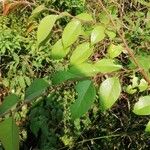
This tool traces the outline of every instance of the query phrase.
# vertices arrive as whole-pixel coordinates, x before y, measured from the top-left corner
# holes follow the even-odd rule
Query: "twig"
[[[130,56],[134,63],[139,69],[139,71],[142,75],[144,78],[148,83],[150,86],[150,79],[147,74],[144,70],[140,65],[136,58],[135,57],[134,53],[132,51],[129,47],[122,33],[117,29],[116,30],[121,39],[123,43],[125,48],[126,48],[126,50]],[[116,27],[116,25],[112,18],[110,14],[107,10],[103,4],[101,0],[98,0],[102,8],[106,13],[110,19],[111,22],[114,27]]]

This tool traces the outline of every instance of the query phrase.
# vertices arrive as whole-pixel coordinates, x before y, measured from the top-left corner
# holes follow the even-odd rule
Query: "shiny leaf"
[[[142,96],[144,97],[140,97],[138,102],[136,103],[135,103],[134,107],[133,112],[138,115],[150,115],[150,96]]]
[[[140,83],[138,86],[140,92],[141,92],[145,91],[148,87],[148,83],[143,79],[142,80],[141,78]]]
[[[71,45],[76,41],[78,37],[81,33],[81,22],[78,20],[72,20],[72,21],[68,23],[63,32],[62,37],[63,44],[65,48],[66,48]]]
[[[70,63],[73,64],[80,64],[88,59],[90,55],[91,55],[93,51],[91,47],[90,49],[90,44],[88,42],[84,42],[86,43],[83,43],[77,46],[78,47],[74,50],[70,59]]]
[[[95,76],[99,71],[94,65],[86,62],[84,62],[84,63],[70,67],[70,72],[77,75],[85,76],[86,77]]]
[[[99,91],[99,95],[100,107],[102,110],[103,111],[104,111],[112,107],[119,97],[121,92],[121,86],[118,78],[112,77],[114,78],[109,78],[103,81],[100,86]]]
[[[38,46],[44,42],[46,42],[48,39],[50,35],[50,33],[53,27],[58,16],[59,15],[51,15],[47,16],[41,20],[41,21],[38,27],[37,36],[37,40]]]
[[[114,58],[120,55],[122,52],[124,48],[120,45],[116,45],[112,44],[108,47],[107,51],[108,55],[110,58]]]
[[[98,25],[100,26],[96,26],[93,30],[91,34],[91,43],[92,45],[97,43],[98,42],[99,42],[105,38],[105,27]]]
[[[99,72],[104,73],[108,73],[119,70],[123,67],[120,65],[115,64],[113,60],[109,59],[102,59],[98,61],[93,65],[95,66],[98,71],[99,69]]]

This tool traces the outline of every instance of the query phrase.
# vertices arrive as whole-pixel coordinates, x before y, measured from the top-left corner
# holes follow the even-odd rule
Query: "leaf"
[[[149,62],[150,58],[150,55],[148,55],[144,53],[141,55],[136,55],[136,58],[139,63],[142,69],[143,68],[147,73],[149,71],[150,67],[150,63],[146,63]],[[132,60],[132,65],[131,63],[129,67],[132,68],[135,66],[133,62]]]
[[[146,132],[150,132],[150,121],[149,121],[146,126],[145,131]]]
[[[85,77],[95,76],[99,71],[94,65],[86,62],[83,63],[78,65],[73,65],[75,66],[70,67],[70,72],[77,75]]]
[[[53,27],[58,16],[59,15],[49,15],[45,17],[41,20],[41,21],[38,27],[37,36],[37,40],[38,46],[44,42],[46,42],[50,35],[50,33]]]
[[[138,115],[150,115],[150,96],[142,96],[144,97],[140,97],[138,102],[135,103],[134,107],[133,112]]]
[[[30,15],[29,19],[32,19],[38,16],[42,11],[46,9],[44,5],[39,5],[39,6],[35,8],[32,12],[31,17]]]
[[[126,92],[129,94],[133,94],[137,92],[137,89],[133,88],[133,86],[132,85],[128,85],[126,89]]]
[[[89,110],[94,101],[96,95],[96,91],[94,86],[92,82],[93,81],[87,80],[83,81],[82,81],[77,84],[76,88],[77,94],[78,92],[78,97],[75,102],[75,103],[71,105],[70,109],[71,111],[72,119],[76,119],[79,118]]]
[[[112,77],[114,78],[109,78],[103,81],[101,85],[100,84],[99,92],[99,96],[100,106],[102,110],[103,111],[104,111],[112,107],[115,102],[116,102],[120,95],[121,91],[121,86],[118,78]]]
[[[148,87],[148,83],[143,79],[142,80],[141,78],[140,83],[138,86],[140,92],[141,92],[145,91]]]
[[[14,94],[12,94],[8,95],[7,97],[5,97],[3,102],[1,106],[0,104],[0,115],[10,110],[11,108],[12,110],[12,108],[16,103],[17,105],[18,100],[19,102],[19,97]]]
[[[99,72],[104,73],[109,73],[115,71],[116,71],[122,68],[122,66],[120,65],[115,64],[113,60],[109,59],[102,59],[98,61],[93,65],[95,66],[98,71],[99,69]]]
[[[110,21],[110,19],[108,15],[107,16],[106,12],[102,11],[104,12],[102,12],[99,14],[99,18],[100,22],[106,25],[108,25]]]
[[[131,83],[132,81],[132,86],[133,88],[138,87],[138,79],[139,81],[138,76],[137,78],[134,74],[132,77]]]
[[[105,32],[111,40],[115,38],[116,37],[116,33],[115,32],[110,30],[106,30]]]
[[[88,59],[90,55],[91,55],[93,51],[90,47],[90,44],[88,42],[84,42],[86,43],[83,43],[77,46],[75,50],[74,50],[70,59],[70,63],[73,65],[74,64],[80,64]]]
[[[52,48],[51,55],[53,59],[60,59],[66,56],[70,49],[71,48],[66,48],[65,50],[62,44],[62,39],[59,39],[53,46]]]
[[[112,44],[108,47],[107,51],[108,55],[110,58],[114,58],[120,55],[122,52],[124,48],[120,45],[119,44],[117,45]]]
[[[55,84],[59,84],[63,82],[68,80],[72,80],[77,78],[81,78],[81,76],[75,74],[70,72],[68,69],[67,71],[65,70],[63,71],[59,71],[54,74],[52,78],[52,83]]]
[[[100,26],[96,26],[93,30],[91,34],[91,45],[93,45],[99,42],[105,38],[105,27],[98,25]]]
[[[25,92],[25,101],[29,101],[33,100],[38,97],[42,94],[43,94],[44,91],[48,88],[49,84],[43,79],[35,79],[27,89]]]
[[[76,18],[81,20],[84,21],[93,21],[92,15],[87,13],[82,13],[78,15],[77,14]]]
[[[66,48],[71,45],[76,41],[78,37],[81,33],[81,22],[78,20],[72,20],[72,21],[68,23],[63,32],[62,37],[63,44],[65,48]]]
[[[5,149],[6,150],[19,150],[19,131],[17,126],[13,118],[11,117],[4,120],[5,121],[0,122],[0,140],[2,143]]]

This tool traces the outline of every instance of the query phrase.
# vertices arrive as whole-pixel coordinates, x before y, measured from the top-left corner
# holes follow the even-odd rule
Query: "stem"
[[[133,52],[129,47],[123,35],[125,34],[122,34],[117,28],[116,30],[121,39],[123,43],[125,48],[126,48],[126,50],[136,66],[138,67],[139,71],[144,78],[148,83],[150,86],[150,79],[147,74],[144,70],[140,65],[135,56]],[[116,27],[116,25],[111,16],[111,15],[107,10],[103,4],[101,0],[98,0],[102,8],[106,13],[110,19],[111,22],[114,27]]]
[[[91,141],[102,139],[110,138],[122,136],[126,136],[128,134],[126,133],[121,133],[119,134],[115,134],[103,136],[93,138],[89,139],[86,139],[82,141],[77,142],[76,144],[79,144]]]

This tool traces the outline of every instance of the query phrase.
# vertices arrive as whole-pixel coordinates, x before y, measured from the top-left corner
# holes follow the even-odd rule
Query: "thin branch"
[[[142,75],[144,78],[148,83],[150,86],[150,79],[147,74],[141,66],[137,60],[133,52],[129,47],[122,33],[117,29],[116,30],[121,39],[123,43],[125,48],[126,48],[126,50],[130,56],[134,63],[139,69],[139,71]],[[111,22],[114,27],[116,27],[116,25],[114,21],[111,16],[111,15],[107,10],[103,4],[101,0],[98,0],[102,8],[106,13],[110,19]]]

